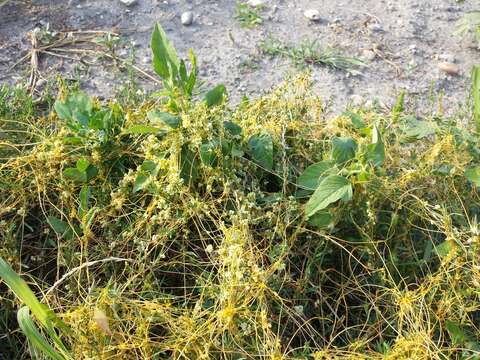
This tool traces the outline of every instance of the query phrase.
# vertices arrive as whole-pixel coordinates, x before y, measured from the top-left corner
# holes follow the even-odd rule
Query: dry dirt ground
[[[50,32],[104,30],[120,33],[120,40],[115,46],[115,54],[121,59],[130,59],[133,51],[136,66],[149,72],[151,59],[149,41],[152,26],[156,21],[160,22],[182,56],[186,56],[188,48],[193,48],[198,57],[201,77],[208,84],[225,83],[233,100],[237,100],[244,94],[255,96],[281,82],[287,74],[299,71],[289,60],[262,54],[259,44],[266,39],[275,38],[287,45],[295,45],[307,40],[316,40],[321,47],[332,47],[349,56],[363,57],[368,65],[357,76],[323,66],[311,66],[314,88],[333,112],[339,112],[351,101],[359,102],[376,99],[388,105],[394,101],[400,90],[404,89],[410,100],[431,98],[430,94],[444,93],[443,101],[447,110],[456,108],[466,101],[471,66],[478,60],[479,50],[453,34],[457,21],[465,13],[479,7],[474,1],[436,0],[266,0],[262,13],[263,23],[251,29],[242,28],[235,16],[237,0],[137,0],[135,4],[127,7],[119,0],[10,0],[0,8],[0,82],[17,83],[28,80],[30,58],[20,61],[32,47],[29,33],[36,28],[49,28]],[[68,79],[79,79],[82,88],[101,97],[110,97],[128,77],[120,59],[115,61],[108,57],[89,56],[81,51],[82,43],[64,47],[78,52],[38,52],[38,89],[58,72]],[[443,59],[457,64],[461,72],[455,76],[445,74],[437,66]],[[158,85],[135,70],[132,76],[148,89],[155,89]],[[182,26],[180,18],[184,11],[192,11],[195,16],[191,26]],[[303,11],[314,8],[320,12],[320,20],[316,22],[308,21]],[[417,108],[428,111],[429,102],[422,100]],[[42,43],[36,46],[48,44],[48,33]]]

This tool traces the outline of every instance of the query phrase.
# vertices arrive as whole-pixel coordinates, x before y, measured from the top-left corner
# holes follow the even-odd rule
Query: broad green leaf
[[[241,135],[242,131],[242,128],[238,125],[230,121],[224,121],[223,123],[225,130],[227,130],[230,134],[234,136],[238,136]]]
[[[75,234],[79,234],[81,233],[81,229],[74,225],[73,227],[68,223],[53,216],[49,216],[48,215],[47,220],[49,224],[58,236],[63,238],[67,240],[69,240],[73,238]]]
[[[181,123],[181,118],[177,116],[175,116],[167,112],[163,112],[155,110],[150,110],[147,115],[150,121],[154,122],[158,122],[159,121],[168,126],[174,129],[178,128]]]
[[[136,125],[124,130],[124,134],[154,134],[163,133],[165,130],[156,127],[144,125]]]
[[[48,342],[45,338],[39,331],[30,315],[29,311],[29,307],[25,306],[18,310],[17,315],[17,320],[20,328],[24,334],[34,347],[35,347],[50,358],[56,360],[63,360],[67,359],[53,348]]]
[[[64,101],[58,100],[56,101],[54,106],[58,116],[63,120],[65,120],[70,127],[75,127],[79,125],[74,122],[80,123],[84,128],[88,128],[88,123],[89,119],[92,115],[93,107],[93,103],[89,96],[83,92],[79,91],[67,95]]]
[[[248,154],[252,157],[253,161],[262,167],[266,170],[273,170],[273,142],[271,136],[265,131],[259,134],[255,135],[249,138],[248,145]]]
[[[97,167],[93,166],[94,165],[89,165],[86,170],[85,172],[86,174],[87,181],[89,181],[98,175],[98,171]]]
[[[383,165],[385,158],[385,149],[383,141],[380,133],[377,127],[375,125],[372,130],[372,143],[368,145],[367,150],[367,159],[375,166],[379,166]]]
[[[86,172],[87,169],[90,164],[90,163],[87,159],[83,158],[81,159],[79,159],[76,163],[76,168],[81,171],[84,172]]]
[[[308,219],[317,212],[326,208],[331,204],[341,199],[347,201],[351,199],[353,191],[350,181],[344,177],[336,175],[330,175],[320,182],[317,188],[309,200],[306,205],[306,215]]]
[[[133,186],[132,192],[135,193],[141,190],[143,190],[154,180],[158,173],[159,167],[157,163],[153,161],[149,160],[145,160],[140,167],[140,171],[136,177]]]
[[[224,96],[226,92],[225,86],[222,84],[220,84],[213,89],[211,90],[205,95],[204,100],[209,108],[213,106],[218,105],[223,101]]]
[[[462,328],[461,324],[458,324],[458,323],[451,320],[446,320],[446,321],[445,325],[448,332],[453,343],[453,344],[458,345],[463,344],[467,337],[465,333]]]
[[[332,158],[339,164],[343,163],[354,158],[357,148],[357,143],[351,138],[339,137],[335,137],[332,141]]]
[[[231,153],[232,157],[242,157],[244,154],[244,152],[240,149],[234,145],[232,147]]]
[[[330,161],[322,161],[309,166],[306,168],[304,172],[298,177],[297,182],[298,186],[304,189],[311,190],[315,190],[322,179],[324,177],[331,174],[332,170],[336,169],[334,162]]]
[[[64,177],[77,183],[83,183],[87,182],[87,175],[85,171],[82,171],[77,168],[68,168],[64,169],[63,174]]]
[[[198,160],[196,155],[185,145],[184,145],[181,152],[180,170],[180,174],[185,183],[187,184],[199,177],[198,176]]]
[[[48,216],[48,222],[54,231],[59,235],[63,235],[66,231],[70,229],[70,225],[66,222],[59,219],[53,216]]]
[[[178,74],[180,62],[175,49],[172,44],[168,39],[162,27],[157,23],[152,34],[151,43],[151,47],[153,55],[153,64],[155,72],[164,80],[174,80]]]
[[[150,175],[149,175],[142,173],[138,175],[137,176],[134,182],[132,192],[135,193],[139,191],[144,189],[150,182]]]
[[[366,127],[366,125],[362,119],[360,115],[352,112],[346,112],[342,115],[347,116],[351,119],[352,123],[356,128],[361,129]]]
[[[478,187],[480,187],[480,166],[476,167],[473,167],[465,170],[464,174],[467,179]]]
[[[281,193],[274,193],[265,196],[260,199],[259,199],[258,203],[262,205],[269,205],[274,204],[278,202],[283,198],[283,194]]]
[[[72,111],[66,102],[62,102],[59,100],[57,100],[54,105],[55,110],[59,118],[63,120],[72,120]]]
[[[414,117],[406,117],[403,121],[401,128],[403,132],[404,139],[403,140],[407,142],[412,142],[426,137],[434,134],[438,128],[437,124],[429,121],[419,120]]]
[[[159,168],[157,163],[153,161],[149,160],[145,160],[140,167],[141,171],[148,173],[149,175],[156,176]]]
[[[317,212],[311,216],[308,220],[308,224],[319,229],[326,229],[330,227],[332,225],[334,218],[327,209],[324,209]]]

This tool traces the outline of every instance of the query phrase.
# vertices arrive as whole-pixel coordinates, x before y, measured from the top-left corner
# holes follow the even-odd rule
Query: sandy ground
[[[233,100],[237,100],[244,94],[256,96],[281,82],[287,74],[298,71],[289,60],[265,55],[259,49],[260,41],[273,37],[288,45],[298,44],[306,40],[316,40],[320,46],[331,46],[350,56],[363,57],[367,65],[359,76],[322,66],[311,66],[315,91],[328,103],[331,111],[339,113],[352,100],[358,103],[376,99],[388,105],[392,103],[402,88],[408,93],[410,101],[429,98],[430,93],[444,93],[444,103],[447,110],[456,108],[466,101],[471,66],[477,61],[480,53],[470,42],[453,35],[457,21],[466,12],[474,9],[473,1],[458,2],[454,0],[403,0],[399,1],[369,0],[267,0],[262,11],[263,23],[252,29],[242,28],[235,16],[236,0],[137,0],[135,4],[127,7],[119,0],[94,0],[46,1],[11,0],[0,9],[0,82],[18,83],[27,80],[29,59],[11,67],[31,50],[30,31],[48,26],[51,31],[104,30],[119,32],[121,39],[115,46],[117,56],[128,59],[134,51],[136,66],[150,72],[151,57],[149,47],[149,37],[154,22],[160,22],[182,56],[186,56],[188,48],[193,48],[198,57],[201,78],[209,84],[225,83]],[[38,66],[40,85],[60,71],[65,77],[80,79],[81,87],[93,94],[109,97],[127,76],[108,58],[78,61],[40,53]],[[443,60],[456,63],[461,72],[453,77],[438,69],[438,63]],[[180,18],[184,11],[192,11],[195,16],[191,26],[182,26]],[[317,9],[320,13],[320,21],[312,22],[303,15],[306,9]],[[142,79],[139,72],[138,79],[148,90],[158,87],[152,80]],[[419,109],[428,111],[429,101],[421,100]],[[82,54],[68,53],[69,57],[82,57]]]

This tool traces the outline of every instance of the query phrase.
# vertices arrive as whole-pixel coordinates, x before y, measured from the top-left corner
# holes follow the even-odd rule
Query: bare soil
[[[389,106],[403,88],[411,100],[430,98],[429,94],[444,93],[443,102],[446,110],[455,110],[466,102],[471,67],[478,59],[479,52],[468,41],[453,35],[457,20],[475,7],[472,1],[458,2],[454,0],[407,0],[397,1],[375,0],[269,0],[262,11],[263,23],[252,29],[242,28],[235,16],[236,0],[139,0],[129,8],[119,0],[81,0],[59,1],[37,0],[31,1],[11,0],[0,9],[0,82],[19,83],[27,79],[29,72],[29,58],[13,67],[32,47],[29,34],[33,29],[49,27],[53,31],[104,30],[120,33],[121,41],[116,47],[117,56],[127,59],[133,52],[137,66],[150,72],[151,57],[149,47],[151,28],[156,21],[160,22],[182,56],[186,56],[188,49],[193,48],[198,57],[201,78],[209,84],[225,83],[233,100],[237,100],[244,94],[255,96],[281,82],[289,74],[299,70],[286,59],[266,56],[259,49],[259,43],[271,36],[291,46],[306,40],[316,40],[321,46],[334,47],[347,56],[366,57],[367,66],[359,76],[322,66],[311,66],[314,88],[333,112],[339,112],[352,100],[358,103],[375,99]],[[40,85],[60,72],[64,77],[79,79],[82,88],[101,97],[111,97],[127,75],[108,58],[85,62],[56,57],[41,52],[39,57]],[[460,73],[454,77],[438,69],[438,63],[443,60],[454,62],[460,67]],[[304,11],[311,8],[320,10],[321,20],[313,22],[304,17]],[[194,12],[193,24],[188,26],[181,25],[180,17],[185,10]],[[142,78],[138,72],[138,81],[149,90],[159,86],[154,81]],[[417,106],[422,111],[428,111],[432,104],[422,99]]]

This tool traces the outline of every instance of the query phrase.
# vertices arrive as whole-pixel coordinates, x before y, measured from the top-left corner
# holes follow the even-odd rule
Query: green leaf
[[[151,43],[151,47],[153,55],[153,64],[155,72],[164,80],[174,80],[178,74],[180,62],[175,49],[172,44],[168,39],[162,27],[157,23],[152,34]]]
[[[459,324],[456,322],[447,319],[445,324],[448,332],[452,341],[454,345],[459,345],[463,344],[467,337],[465,333],[462,328],[461,324]]]
[[[309,166],[305,170],[297,179],[297,185],[301,188],[314,191],[317,188],[319,183],[325,175],[330,175],[332,170],[336,168],[334,163],[331,161],[322,161]]]
[[[248,145],[248,154],[252,157],[253,161],[265,169],[271,171],[273,168],[273,142],[270,134],[266,132],[261,133],[253,136],[249,138]]]
[[[196,58],[191,48],[189,51],[189,56],[191,64],[191,71],[186,85],[185,88],[186,93],[190,96],[191,96],[196,83],[197,75],[197,65]]]
[[[195,154],[189,149],[187,145],[182,146],[180,165],[181,163],[180,171],[180,175],[186,184],[191,182],[198,178],[198,160]]]
[[[146,188],[158,174],[159,168],[158,164],[156,162],[149,160],[145,160],[140,167],[140,171],[137,175],[133,185],[132,192],[135,193]]]
[[[66,231],[70,229],[70,225],[66,222],[59,219],[53,216],[48,216],[48,221],[53,230],[59,235],[63,235]]]
[[[406,117],[401,125],[401,130],[402,128],[404,138],[403,141],[408,142],[412,142],[426,137],[434,134],[438,128],[438,124],[428,121],[418,120],[414,117]]]
[[[87,168],[89,167],[90,163],[87,159],[83,158],[78,160],[77,160],[76,164],[76,168],[81,171],[84,172],[86,172]]]
[[[182,60],[180,60],[179,73],[182,86],[185,86],[187,82],[187,71],[185,62],[182,58]]]
[[[150,180],[149,182],[150,176],[142,173],[138,175],[137,176],[133,185],[133,187],[132,192],[135,193],[139,191],[144,189],[150,182]]]
[[[9,264],[0,257],[0,276],[7,285],[24,304],[28,306],[34,315],[41,324],[45,326],[56,318],[55,313],[45,305],[39,302],[35,295],[24,280],[11,268]]]
[[[217,161],[217,155],[218,145],[216,142],[210,141],[212,142],[205,143],[200,146],[200,158],[203,164],[209,166],[215,166]]]
[[[97,167],[93,166],[94,165],[89,165],[86,170],[86,177],[87,181],[89,181],[98,175],[98,171]]]
[[[478,187],[480,187],[480,166],[476,166],[478,167],[473,167],[465,170],[464,174],[467,179]]]
[[[238,125],[230,121],[224,121],[223,123],[225,130],[229,132],[232,136],[237,136],[241,135],[242,131],[242,128]]]
[[[45,355],[54,360],[64,360],[67,359],[53,348],[48,342],[45,338],[39,331],[30,315],[29,311],[29,307],[25,306],[18,310],[17,315],[17,320],[20,328],[31,344],[39,350]]]
[[[140,167],[141,171],[148,173],[149,175],[156,176],[158,173],[159,168],[158,164],[154,161],[149,160],[145,160]]]
[[[472,93],[474,109],[473,113],[474,115],[474,119],[476,126],[477,132],[480,132],[480,66],[478,65],[477,65],[473,67],[472,74]]]
[[[63,238],[67,240],[69,240],[73,238],[75,234],[80,234],[81,230],[76,226],[72,227],[69,223],[57,218],[53,216],[49,216],[48,215],[47,220],[49,224],[58,236]]]
[[[78,213],[81,219],[87,212],[89,207],[89,202],[91,194],[91,190],[90,186],[83,186],[79,194],[79,206]]]
[[[451,251],[454,250],[451,245],[449,241],[447,240],[448,241],[444,241],[438,245],[435,246],[435,250],[438,256],[440,257],[444,257],[448,256]]]
[[[327,209],[324,209],[317,212],[311,216],[308,220],[308,224],[319,229],[326,229],[330,227],[332,225],[334,218]]]
[[[151,126],[143,125],[136,125],[124,130],[124,134],[156,134],[166,132],[163,129]]]
[[[347,201],[351,199],[353,192],[350,181],[344,177],[336,175],[330,175],[321,181],[319,185],[309,200],[306,205],[306,215],[308,219],[317,212],[326,208],[331,204],[341,199]]]
[[[63,174],[64,177],[77,183],[83,183],[87,182],[87,175],[85,171],[82,171],[77,168],[68,168],[64,169]]]
[[[213,89],[211,90],[205,95],[204,100],[206,103],[208,107],[213,107],[211,106],[219,105],[223,100],[226,90],[225,86],[222,84],[220,84]]]
[[[332,158],[339,164],[343,163],[355,157],[355,153],[357,149],[357,143],[351,138],[339,137],[335,137],[332,141]]]
[[[55,103],[54,107],[58,115],[61,119],[66,121],[67,124],[72,130],[77,131],[89,128],[89,120],[92,115],[93,109],[93,103],[88,95],[79,91],[68,95],[64,101],[58,100]]]
[[[175,116],[167,112],[163,112],[155,110],[152,110],[148,112],[147,116],[151,122],[157,122],[159,121],[168,126],[174,129],[178,128],[181,123],[181,118],[177,116]]]
[[[379,166],[383,165],[385,158],[385,149],[383,141],[380,133],[377,127],[375,125],[372,130],[372,143],[368,145],[367,150],[367,159],[375,166]]]
[[[349,117],[352,123],[356,128],[361,129],[365,128],[366,126],[366,125],[360,115],[352,112],[346,112],[342,115]]]

